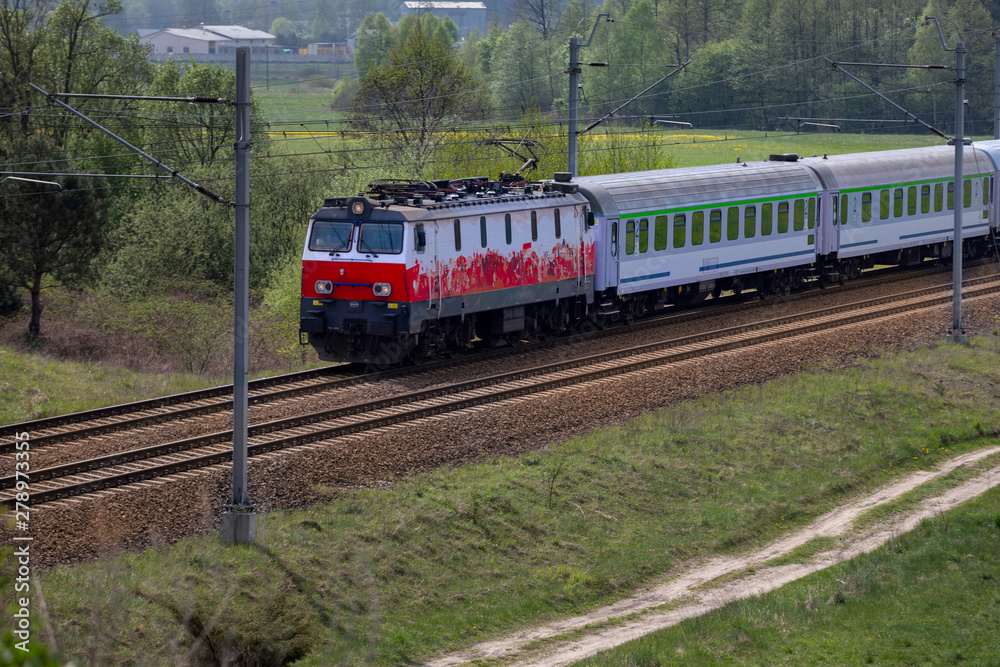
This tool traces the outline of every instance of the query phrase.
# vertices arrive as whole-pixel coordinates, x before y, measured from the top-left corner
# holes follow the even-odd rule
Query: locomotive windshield
[[[309,249],[315,251],[346,252],[351,249],[353,228],[353,223],[349,221],[333,221],[315,220],[313,226],[312,233],[309,244]]]
[[[386,223],[362,222],[358,245],[358,251],[363,252],[400,254],[403,249],[403,225],[399,223]]]

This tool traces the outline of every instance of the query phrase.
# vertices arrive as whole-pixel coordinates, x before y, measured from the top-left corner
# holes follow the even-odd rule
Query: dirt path
[[[812,573],[873,550],[892,538],[913,529],[923,519],[934,516],[982,493],[1000,483],[1000,466],[989,469],[975,478],[919,503],[916,507],[866,531],[852,530],[853,522],[866,511],[893,500],[931,480],[1000,451],[999,446],[956,457],[933,471],[918,472],[821,516],[809,526],[753,552],[739,556],[715,558],[694,564],[674,579],[592,613],[525,630],[509,636],[478,644],[465,651],[445,655],[425,662],[425,667],[451,667],[477,660],[479,665],[500,660],[505,667],[553,667],[570,664],[660,629],[720,607],[735,600],[765,593]],[[838,538],[837,549],[813,555],[807,562],[770,567],[762,566],[763,562],[783,555],[817,537]],[[697,588],[719,577],[753,567],[754,572],[716,586]],[[669,603],[673,607],[665,612],[655,609]],[[573,639],[564,639],[569,632],[574,634]]]

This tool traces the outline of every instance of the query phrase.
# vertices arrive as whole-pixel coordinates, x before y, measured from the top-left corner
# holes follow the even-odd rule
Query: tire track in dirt
[[[676,578],[591,613],[528,629],[423,662],[423,667],[453,667],[475,661],[479,664],[497,661],[505,667],[556,667],[573,663],[663,628],[721,607],[733,601],[769,592],[812,573],[874,550],[891,539],[916,527],[923,519],[935,516],[979,495],[1000,483],[1000,466],[994,467],[971,479],[936,496],[925,499],[914,508],[866,530],[852,531],[853,522],[866,511],[893,500],[929,481],[1000,452],[1000,445],[955,457],[934,470],[917,472],[820,516],[812,523],[788,536],[749,553],[731,557],[718,557],[695,563]],[[811,556],[807,562],[768,567],[761,563],[785,554],[817,537],[838,538],[838,548]],[[751,568],[757,571],[717,586],[702,586],[723,576]],[[583,636],[567,640],[560,637],[583,631]],[[663,612],[654,609],[666,605],[673,606]],[[528,647],[538,643],[546,644],[540,649]],[[625,622],[613,620],[633,616]],[[600,628],[611,620],[613,625]]]

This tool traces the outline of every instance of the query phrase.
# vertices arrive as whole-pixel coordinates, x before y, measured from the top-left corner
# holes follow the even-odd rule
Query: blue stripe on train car
[[[808,249],[808,250],[754,258],[723,263],[710,267],[701,267],[699,270],[703,272],[723,268],[742,265],[755,264],[773,260],[806,255],[815,255],[814,249]]]

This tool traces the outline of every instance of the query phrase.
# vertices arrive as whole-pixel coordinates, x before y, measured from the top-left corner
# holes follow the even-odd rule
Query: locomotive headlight
[[[388,297],[391,293],[392,289],[391,284],[387,283],[375,283],[373,287],[373,292],[375,296],[384,297]]]
[[[333,285],[331,281],[327,280],[320,280],[315,282],[315,291],[320,294],[331,294],[333,291]]]

